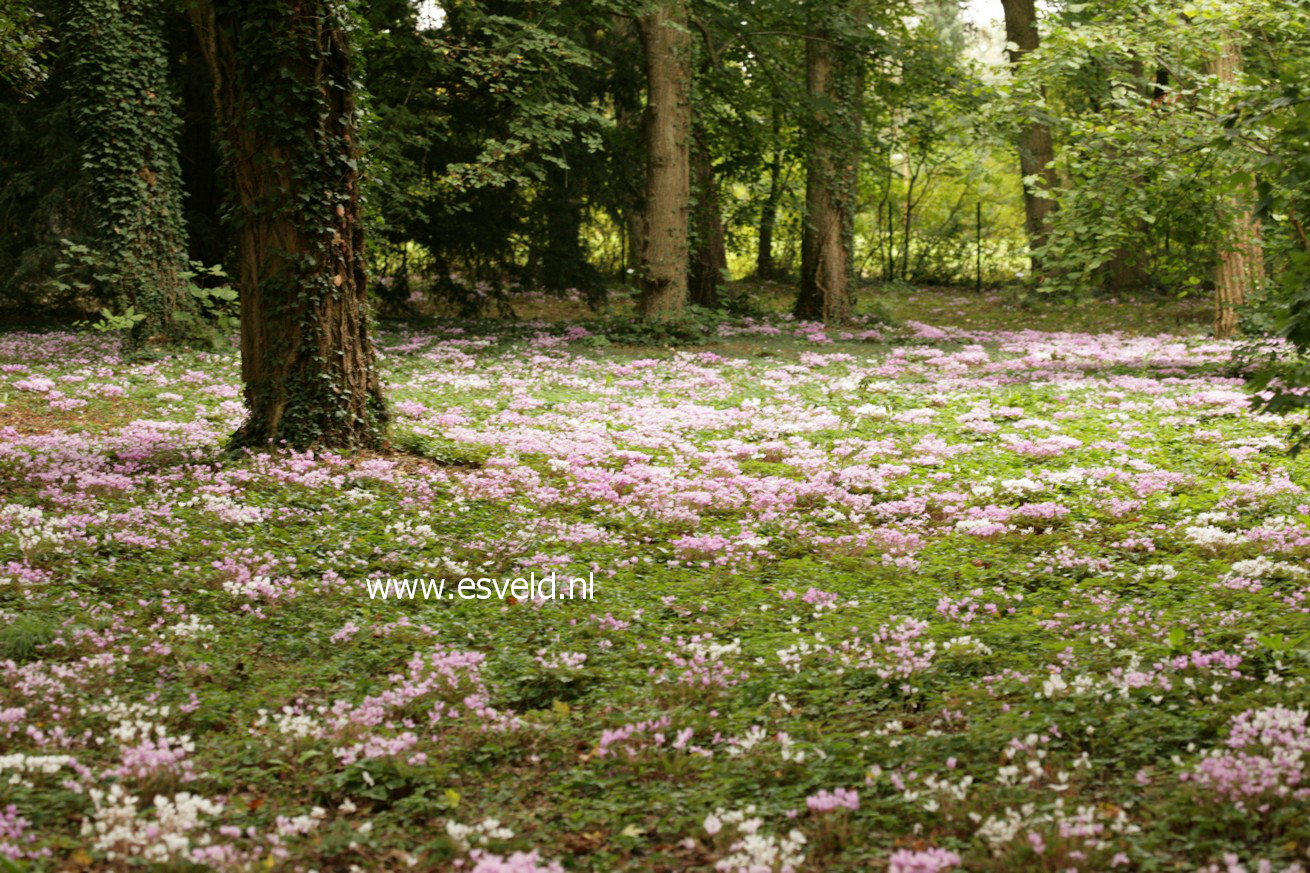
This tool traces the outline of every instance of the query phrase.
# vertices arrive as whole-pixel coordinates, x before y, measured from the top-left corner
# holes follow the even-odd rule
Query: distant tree
[[[850,25],[851,6],[834,8],[817,0],[808,4],[809,18],[805,55],[805,74],[810,110],[806,148],[806,191],[801,286],[794,308],[796,317],[834,323],[848,320],[851,310],[850,273],[853,211],[859,152],[858,123],[859,78],[850,48],[843,43],[843,25]]]
[[[691,45],[685,0],[658,0],[641,17],[640,24],[647,81],[644,228],[644,253],[641,265],[639,311],[646,318],[657,318],[675,315],[683,310],[688,294],[691,116]]]
[[[757,233],[756,278],[767,281],[779,278],[774,258],[774,239],[784,184],[783,173],[783,150],[780,140],[781,127],[779,110],[775,104],[770,113],[770,130],[774,139],[767,167],[767,191],[760,208]]]
[[[1049,126],[1035,116],[1023,126],[1018,137],[1018,148],[1021,172],[1024,182],[1025,225],[1035,273],[1040,270],[1041,250],[1046,242],[1049,229],[1049,215],[1056,210],[1057,201],[1041,192],[1052,191],[1058,186],[1058,179],[1051,164],[1054,159],[1054,149]],[[1039,45],[1035,0],[1002,0],[1010,62],[1017,66],[1026,54],[1037,49]]]
[[[370,332],[359,196],[359,159],[355,71],[350,51],[350,14],[338,0],[196,0],[191,15],[213,78],[216,109],[232,186],[241,316],[242,374],[249,417],[232,441],[241,447],[284,443],[291,446],[380,447],[387,418]]]
[[[693,243],[689,279],[689,300],[695,305],[712,308],[718,304],[718,287],[723,281],[723,273],[728,268],[718,180],[715,175],[713,158],[707,145],[697,139],[692,151],[694,204],[693,209]]]
[[[1230,192],[1228,199],[1229,226],[1220,243],[1215,278],[1215,309],[1214,332],[1217,337],[1226,338],[1235,335],[1238,319],[1237,308],[1247,301],[1264,277],[1264,259],[1260,236],[1260,225],[1254,211],[1257,198],[1254,180],[1246,180]],[[1240,46],[1231,35],[1223,40],[1219,52],[1208,65],[1210,73],[1215,76],[1221,86],[1232,86],[1242,70],[1242,58]]]

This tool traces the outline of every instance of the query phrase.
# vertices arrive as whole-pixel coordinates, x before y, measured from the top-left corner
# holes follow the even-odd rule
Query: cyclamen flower
[[[1228,799],[1242,810],[1251,802],[1263,811],[1274,798],[1310,799],[1310,732],[1307,728],[1308,711],[1277,707],[1249,710],[1234,717],[1227,744],[1232,752],[1215,751],[1205,758],[1189,773],[1182,773],[1180,778],[1211,790],[1220,797]]]
[[[470,852],[470,858],[475,862],[469,873],[564,873],[564,869],[558,861],[544,862],[536,850],[528,852],[515,852],[507,857],[476,849]]]
[[[888,873],[939,873],[957,866],[962,862],[960,856],[954,852],[939,848],[934,848],[924,851],[899,850],[890,857]]]
[[[858,792],[853,789],[836,788],[832,792],[822,790],[806,799],[806,804],[810,811],[818,813],[825,813],[840,809],[859,810],[859,799]]]
[[[50,855],[50,849],[45,849],[38,852],[25,848],[25,845],[36,841],[36,834],[31,830],[29,821],[19,814],[15,805],[11,804],[0,810],[0,857],[7,858],[12,861]]]

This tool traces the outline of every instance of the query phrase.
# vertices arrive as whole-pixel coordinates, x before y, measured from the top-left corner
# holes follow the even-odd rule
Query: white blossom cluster
[[[755,815],[756,809],[752,804],[741,810],[719,810],[707,816],[704,822],[705,832],[712,837],[717,836],[726,826],[734,829],[738,837],[727,846],[727,854],[716,863],[714,869],[720,873],[794,873],[804,862],[805,836],[795,828],[782,837],[762,832],[763,820]]]

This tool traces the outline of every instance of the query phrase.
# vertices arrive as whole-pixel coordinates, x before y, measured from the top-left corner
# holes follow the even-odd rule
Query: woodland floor
[[[1199,336],[1206,312],[1190,302],[1021,307],[1002,297],[927,291],[881,300],[892,321],[830,331],[777,318],[728,322],[709,343],[679,347],[626,345],[565,321],[442,323],[380,337],[401,454],[265,453],[225,459],[221,446],[242,415],[236,355],[189,351],[147,363],[123,363],[110,337],[53,331],[0,333],[0,857],[35,870],[181,869],[550,871],[1017,870],[1291,870],[1310,847],[1310,498],[1303,489],[1309,461],[1286,456],[1287,422],[1251,414],[1227,344]],[[509,577],[595,574],[594,600],[371,598],[365,579],[411,578]],[[523,300],[519,314],[546,315],[554,304]]]

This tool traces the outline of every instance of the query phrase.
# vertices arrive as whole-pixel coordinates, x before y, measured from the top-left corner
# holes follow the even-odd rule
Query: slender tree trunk
[[[171,75],[180,96],[180,117],[182,125],[178,149],[183,193],[183,211],[190,259],[207,265],[224,264],[229,254],[229,235],[222,221],[224,195],[219,153],[215,145],[213,91],[208,68],[187,13],[180,11],[168,15],[168,36],[173,65]]]
[[[1140,252],[1126,248],[1119,248],[1112,255],[1108,267],[1108,286],[1110,290],[1117,292],[1141,291],[1150,284],[1150,278]],[[1145,229],[1142,222],[1138,222],[1138,233],[1144,233]]]
[[[233,184],[241,316],[242,373],[249,418],[233,438],[234,445],[373,447],[382,446],[387,416],[370,336],[359,203],[355,84],[342,9],[329,0],[195,0],[190,12],[213,77],[219,128],[224,136],[225,158]]]
[[[83,147],[83,164],[95,213],[97,258],[103,275],[108,275],[110,306],[124,311],[130,308],[143,318],[129,331],[128,346],[179,339],[188,332],[187,320],[196,312],[182,275],[187,265],[186,232],[182,209],[181,174],[178,158],[180,123],[169,78],[167,47],[163,37],[164,10],[144,0],[74,0],[68,13],[67,36],[72,45],[75,121]]]
[[[624,267],[635,274],[641,269],[645,249],[644,178],[633,179],[632,174],[622,174],[618,181],[624,194],[621,215],[621,224],[626,252]],[[643,114],[640,102],[640,88],[626,78],[615,80],[613,94],[616,127],[624,142],[634,145],[632,152],[639,154],[644,149]],[[640,43],[639,29],[630,17],[616,16],[613,21],[613,33],[622,46],[621,51],[638,48]]]
[[[647,80],[645,225],[639,310],[643,317],[665,317],[682,312],[688,295],[687,274],[689,252],[690,148],[691,109],[690,105],[691,55],[685,0],[662,0],[640,20]]]
[[[1117,292],[1137,291],[1146,288],[1150,281],[1144,254],[1144,246],[1131,244],[1118,247],[1111,255],[1107,268],[1107,285],[1110,290]],[[1138,85],[1137,91],[1145,96],[1150,85],[1144,80],[1144,68],[1141,60],[1134,60],[1130,65],[1130,72]],[[1146,223],[1139,218],[1134,223],[1134,233],[1139,240],[1143,238],[1147,232]],[[1139,177],[1133,180],[1138,186],[1142,183]]]
[[[900,271],[902,281],[908,281],[909,277],[910,243],[912,236],[912,232],[914,208],[914,191],[917,180],[917,172],[911,172],[909,155],[907,153],[905,175],[906,185],[905,206],[903,212],[902,233],[903,245],[901,255],[901,264]]]
[[[1056,200],[1038,195],[1039,191],[1053,192],[1060,186],[1055,170],[1050,165],[1054,158],[1053,144],[1049,126],[1035,120],[1025,125],[1019,136],[1018,147],[1022,178],[1038,177],[1037,185],[1024,184],[1025,227],[1031,249],[1034,274],[1040,271],[1041,252],[1049,233],[1048,218],[1057,208]],[[1025,54],[1038,48],[1039,41],[1034,0],[1002,0],[1005,20],[1007,41],[1018,47],[1010,52],[1011,63],[1017,65]]]
[[[711,308],[718,304],[718,289],[727,266],[726,248],[718,186],[710,153],[703,144],[697,143],[693,151],[693,166],[695,173],[695,247],[691,259],[689,281],[690,303]]]
[[[775,144],[773,154],[768,168],[769,182],[768,194],[761,208],[758,235],[756,278],[767,281],[776,278],[777,273],[773,256],[773,239],[782,189],[782,157],[781,148]],[[772,130],[775,140],[779,137],[780,127],[779,112],[775,104],[771,114]]]
[[[1259,221],[1253,212],[1256,195],[1254,182],[1249,182],[1230,194],[1228,207],[1231,217],[1226,239],[1220,243],[1215,278],[1215,309],[1214,334],[1221,338],[1233,337],[1237,327],[1237,307],[1242,305],[1264,277],[1264,262]],[[1234,83],[1242,68],[1241,48],[1231,38],[1226,40],[1219,56],[1210,61],[1209,70],[1223,84]]]
[[[598,296],[603,289],[597,270],[590,262],[581,234],[583,219],[583,204],[576,185],[571,182],[569,171],[554,167],[550,172],[538,206],[544,213],[544,229],[535,255],[537,281],[544,288],[557,292],[571,289],[583,292],[589,303],[600,304]]]
[[[801,288],[793,310],[797,318],[835,323],[848,320],[850,312],[848,230],[845,225],[849,218],[849,171],[844,162],[848,133],[845,115],[850,109],[843,104],[841,63],[826,27],[814,24],[806,41],[806,72],[808,96],[814,109],[806,159],[806,212],[803,238]]]
[[[631,209],[624,214],[624,230],[627,252],[627,265],[636,275],[641,269],[645,251],[645,214],[644,209]]]

